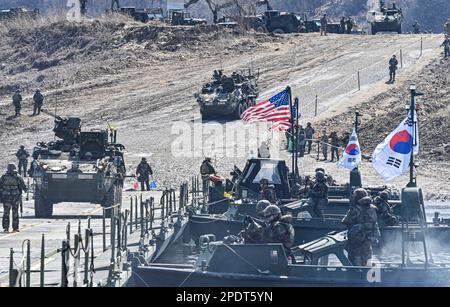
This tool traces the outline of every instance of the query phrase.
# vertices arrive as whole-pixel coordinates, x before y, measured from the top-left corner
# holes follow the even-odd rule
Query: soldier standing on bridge
[[[150,190],[150,183],[149,185],[150,176],[153,176],[153,171],[151,167],[147,161],[146,158],[142,158],[142,159],[136,170],[136,174],[141,185],[141,191]]]
[[[445,39],[441,46],[444,46],[444,58],[447,58],[450,54],[450,39],[448,35],[447,36],[446,34]]]
[[[35,93],[33,97],[33,104],[34,108],[33,115],[39,115],[41,111],[42,105],[43,107],[44,97],[38,88]]]
[[[114,11],[114,4],[116,4],[117,8],[116,10],[118,11],[120,9],[119,0],[111,0],[111,11]]]
[[[4,232],[9,232],[10,222],[10,212],[12,208],[12,216],[13,214],[12,222],[13,232],[19,232],[19,206],[22,199],[22,192],[27,190],[26,186],[22,178],[17,174],[15,164],[9,164],[7,168],[7,172],[0,179],[0,197],[3,204],[4,210],[2,224]]]
[[[20,116],[22,97],[20,93],[20,89],[17,89],[15,93],[12,98],[14,107],[15,107],[15,117],[16,117]]]
[[[16,156],[18,160],[18,171],[19,175],[26,177],[27,175],[27,170],[29,153],[26,150],[24,146],[25,145],[21,145],[19,149],[16,153]],[[23,170],[23,174],[22,172]]]
[[[327,27],[328,23],[327,16],[325,13],[321,19],[320,20],[320,25],[321,23],[320,31],[322,37],[324,35],[327,36]]]
[[[390,76],[389,83],[394,83],[395,81],[396,72],[398,64],[398,60],[396,59],[396,55],[393,55],[389,61],[389,72]]]

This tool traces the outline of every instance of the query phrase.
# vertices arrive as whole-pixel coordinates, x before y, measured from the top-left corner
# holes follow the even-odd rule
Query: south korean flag
[[[362,157],[360,148],[357,134],[354,128],[353,131],[351,135],[348,143],[342,157],[339,161],[338,164],[338,168],[346,168],[350,170],[352,170],[358,166],[360,163],[361,165]]]
[[[416,110],[414,112],[415,123],[411,122],[410,113],[408,116],[397,128],[386,137],[384,141],[377,146],[372,155],[372,165],[377,172],[384,180],[388,182],[408,171],[411,158],[411,150],[415,156],[419,150],[419,141],[418,124]]]

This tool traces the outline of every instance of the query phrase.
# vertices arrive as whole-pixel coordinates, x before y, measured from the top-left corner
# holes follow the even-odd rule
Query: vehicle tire
[[[34,206],[35,212],[35,217],[38,218],[51,218],[53,214],[53,205],[44,198],[41,191],[36,187],[34,194],[35,202]]]
[[[118,196],[118,189],[116,184],[113,184],[105,196],[104,202],[103,202],[102,206],[105,208],[109,208],[115,206],[118,202],[119,201]],[[116,209],[111,209],[109,210],[105,210],[105,217],[109,218],[112,216],[113,212]]]
[[[400,26],[397,31],[398,34],[402,34],[402,30]]]
[[[285,34],[285,31],[282,29],[278,29],[280,28],[276,29],[272,32],[275,34]]]
[[[267,31],[265,27],[261,25],[256,27],[256,32],[261,33],[266,33]]]
[[[241,117],[245,110],[245,106],[244,103],[239,103],[239,104],[236,109],[235,111],[235,115],[236,119],[241,119]]]

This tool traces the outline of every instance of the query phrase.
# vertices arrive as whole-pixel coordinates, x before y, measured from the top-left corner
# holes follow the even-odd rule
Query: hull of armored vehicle
[[[200,287],[204,286],[213,287],[297,287],[320,286],[327,287],[346,286],[370,287],[405,286],[450,286],[450,269],[447,265],[440,267],[436,265],[402,266],[398,264],[383,264],[379,267],[364,267],[329,265],[290,264],[281,244],[225,244],[221,242],[214,242],[205,246],[195,266],[174,264],[152,264],[148,266],[139,266],[135,268],[133,276],[127,286],[156,287]]]

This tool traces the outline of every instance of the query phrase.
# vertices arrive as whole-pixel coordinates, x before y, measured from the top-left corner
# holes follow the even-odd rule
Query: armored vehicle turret
[[[31,168],[31,174],[34,180],[35,216],[39,218],[47,218],[52,216],[54,204],[64,202],[84,202],[100,204],[105,207],[110,207],[120,202],[122,193],[123,179],[125,175],[125,167],[123,155],[124,146],[116,142],[117,135],[115,129],[111,128],[101,130],[81,131],[81,119],[75,117],[63,118],[44,111],[44,113],[51,115],[55,118],[55,125],[53,131],[58,139],[47,143],[43,142],[38,142],[33,151],[33,160]],[[106,210],[107,215],[111,214],[112,210]]]
[[[254,105],[259,94],[258,81],[257,83],[258,77],[249,71],[247,75],[237,72],[233,72],[231,76],[224,75],[222,71],[215,71],[211,82],[205,84],[199,92],[195,94],[195,96],[200,107],[200,111],[203,121],[213,116],[232,116],[235,118],[239,119],[244,111],[248,108]]]
[[[373,10],[369,11],[367,19],[370,25],[372,36],[379,32],[396,32],[400,35],[402,32],[402,25],[403,17],[402,10],[396,7],[395,3],[392,3],[392,6],[388,8],[384,6],[384,2],[380,1],[381,2],[379,10]]]

